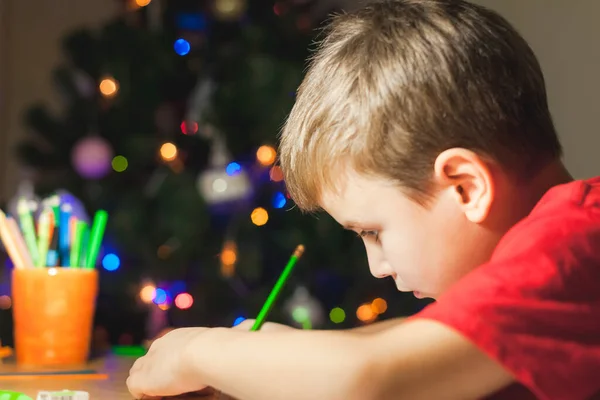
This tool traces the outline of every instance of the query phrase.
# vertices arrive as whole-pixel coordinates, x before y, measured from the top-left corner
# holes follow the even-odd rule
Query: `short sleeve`
[[[491,262],[476,269],[415,317],[432,319],[444,324],[459,332],[512,373],[518,382],[526,387],[539,399],[564,400],[587,400],[600,393],[600,218],[584,211],[560,221],[551,220],[546,224],[539,225],[539,230],[524,227],[524,233],[539,236],[532,246],[520,247],[517,234],[512,245],[506,245],[502,252],[508,256],[494,257]]]

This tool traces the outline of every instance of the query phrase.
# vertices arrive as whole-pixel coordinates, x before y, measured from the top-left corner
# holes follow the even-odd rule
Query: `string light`
[[[190,52],[191,48],[191,47],[190,43],[186,40],[182,38],[180,38],[175,41],[174,45],[174,49],[177,54],[181,56],[185,56],[186,55]]]
[[[168,142],[162,145],[160,149],[160,154],[161,158],[165,161],[172,161],[176,159],[177,158],[178,150],[176,146],[172,143]]]
[[[270,169],[269,176],[270,174],[270,179],[275,182],[279,182],[283,180],[284,178],[282,170],[279,166],[274,166]]]
[[[262,226],[266,224],[268,220],[268,213],[264,208],[260,207],[258,207],[253,210],[251,214],[251,219],[254,224],[258,226]]]
[[[387,303],[384,299],[380,298],[375,298],[371,304],[371,308],[374,313],[379,315],[380,314],[384,314],[387,309]]]
[[[164,289],[158,288],[155,291],[155,296],[153,300],[154,303],[157,304],[162,304],[167,302],[167,293]]]
[[[223,247],[223,249],[220,255],[221,267],[221,274],[225,277],[229,277],[233,276],[235,269],[235,264],[237,260],[237,247],[234,241],[226,241]]]
[[[245,0],[214,0],[214,6],[215,16],[222,20],[232,20],[239,19],[246,10],[246,4]]]
[[[12,301],[10,297],[6,295],[2,295],[1,297],[0,295],[0,310],[6,310],[10,309],[12,305]]]
[[[218,178],[214,180],[212,186],[213,191],[214,191],[218,193],[222,193],[226,191],[228,186],[226,181],[224,179]]]
[[[226,170],[227,175],[232,176],[238,175],[241,171],[241,166],[239,163],[235,162],[232,162],[227,165]]]
[[[305,307],[301,306],[297,306],[292,312],[292,317],[295,321],[299,323],[303,323],[304,322],[310,318],[310,314],[309,310]]]
[[[128,160],[124,156],[118,155],[113,158],[112,163],[112,167],[115,172],[123,172],[127,169],[128,165]]]
[[[371,304],[361,304],[363,305],[359,306],[356,312],[356,315],[359,320],[366,323],[371,322],[375,320],[377,316],[373,311],[371,307]]]
[[[114,78],[110,77],[105,77],[107,78],[102,79],[99,85],[99,89],[102,95],[109,98],[113,97],[117,94],[119,87],[118,83]]]
[[[301,31],[308,31],[311,27],[312,23],[311,21],[311,17],[308,15],[303,15],[298,18],[298,19],[296,24],[298,29]]]
[[[233,326],[236,326],[240,324],[247,319],[241,316],[239,317],[237,317],[234,321]]]
[[[232,243],[225,245],[225,248],[221,254],[221,260],[222,264],[229,266],[235,264],[235,263],[237,259],[237,255],[235,249],[235,245]]]
[[[109,271],[113,271],[117,270],[120,266],[120,258],[115,254],[109,253],[104,256],[102,260],[102,265],[105,270]]]
[[[338,307],[331,309],[329,316],[332,322],[337,324],[341,323],[345,320],[346,316],[345,312],[342,308]]]
[[[180,126],[181,132],[186,135],[193,135],[197,133],[199,129],[198,123],[194,121],[183,121]]]
[[[163,260],[167,259],[171,254],[172,253],[172,249],[169,245],[163,244],[164,245],[160,245],[157,250],[157,257]]]
[[[167,311],[170,307],[167,303],[162,303],[158,305],[159,309],[164,310],[162,311]]]
[[[151,0],[135,0],[135,4],[140,7],[144,7],[150,4],[151,2]]]
[[[273,196],[272,203],[274,208],[280,209],[284,207],[287,202],[287,200],[284,194],[280,192],[278,192]]]
[[[185,309],[189,309],[193,304],[193,297],[188,293],[179,293],[181,294],[177,295],[174,302],[176,307],[183,310]]]
[[[275,15],[280,16],[285,12],[285,6],[283,3],[279,2],[277,2],[273,7],[273,13],[274,11]]]
[[[153,302],[156,296],[156,287],[152,285],[146,285],[141,289],[140,294],[140,299],[145,303],[149,303]]]
[[[256,156],[259,163],[264,166],[268,166],[274,163],[276,159],[276,152],[273,147],[266,145],[262,145],[257,151]]]

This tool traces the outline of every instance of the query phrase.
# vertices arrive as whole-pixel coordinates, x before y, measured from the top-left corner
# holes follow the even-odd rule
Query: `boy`
[[[155,342],[148,354],[135,363],[127,384],[134,396],[171,395],[211,386],[242,400],[347,399],[526,399],[581,400],[600,396],[600,178],[574,182],[560,162],[561,150],[548,108],[543,78],[537,60],[527,44],[502,17],[486,9],[460,0],[383,0],[355,12],[335,18],[299,90],[296,103],[281,136],[280,159],[290,194],[302,210],[324,209],[342,225],[363,237],[373,276],[394,278],[399,290],[438,300],[408,321],[394,320],[372,325],[365,331],[302,331],[273,327],[257,333],[225,328],[195,328],[174,330]]]

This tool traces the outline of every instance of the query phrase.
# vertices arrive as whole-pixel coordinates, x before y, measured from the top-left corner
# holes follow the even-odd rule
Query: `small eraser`
[[[41,391],[38,393],[37,400],[89,400],[89,392],[79,391],[64,390],[62,391]]]

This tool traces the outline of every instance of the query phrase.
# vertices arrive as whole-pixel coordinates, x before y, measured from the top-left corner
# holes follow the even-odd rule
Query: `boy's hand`
[[[127,381],[127,385],[130,392],[135,398],[145,398],[155,396],[169,396],[198,391],[204,389],[210,392],[210,389],[198,382],[196,377],[192,377],[187,362],[189,344],[200,334],[207,330],[207,328],[186,328],[180,329],[166,328],[150,344],[148,353],[136,361],[130,371],[130,375]],[[294,329],[288,326],[269,322],[262,326],[261,331],[272,331]],[[232,329],[249,331],[255,320],[246,320]]]
[[[130,371],[127,386],[130,392],[135,399],[163,396],[170,396],[202,390],[206,386],[199,382],[190,367],[192,363],[188,360],[190,356],[189,348],[194,339],[205,332],[208,328],[183,328],[170,331],[153,342],[147,354],[136,361]]]

